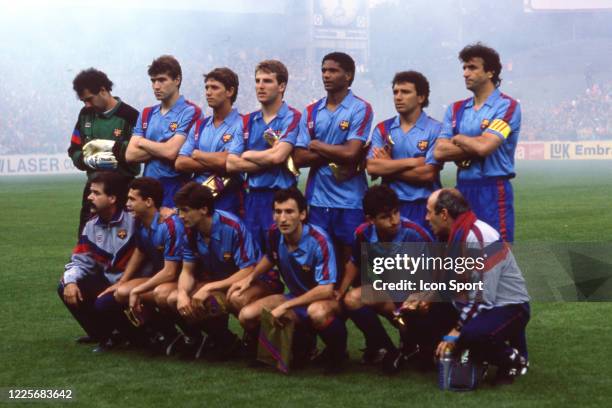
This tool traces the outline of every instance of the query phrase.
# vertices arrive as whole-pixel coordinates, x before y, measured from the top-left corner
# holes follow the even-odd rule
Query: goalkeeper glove
[[[86,143],[83,147],[83,153],[85,157],[98,153],[103,152],[111,152],[115,141],[111,140],[100,139],[96,139]]]
[[[85,164],[90,168],[96,170],[113,170],[117,168],[117,161],[114,155],[110,152],[100,152],[87,157],[83,160]]]

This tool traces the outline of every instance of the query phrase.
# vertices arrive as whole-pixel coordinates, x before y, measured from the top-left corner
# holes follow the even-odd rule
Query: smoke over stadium
[[[202,74],[218,66],[227,66],[239,73],[240,85],[237,107],[241,113],[257,108],[253,85],[254,65],[264,58],[278,58],[288,66],[290,77],[285,100],[299,109],[319,96],[321,88],[319,69],[321,57],[330,50],[348,51],[357,61],[357,73],[353,89],[373,104],[376,122],[394,114],[390,98],[390,80],[395,72],[412,68],[426,74],[432,86],[428,114],[441,120],[446,104],[465,95],[457,53],[465,44],[481,40],[497,49],[502,57],[504,90],[522,102],[524,113],[521,141],[566,141],[609,140],[612,134],[612,75],[609,68],[612,51],[612,15],[607,1],[500,1],[440,0],[433,7],[430,1],[328,1],[268,0],[255,3],[237,0],[221,2],[110,1],[105,3],[63,0],[51,2],[40,1],[4,2],[0,23],[3,80],[0,86],[0,97],[7,114],[0,133],[0,155],[64,153],[79,103],[71,88],[71,80],[82,69],[92,66],[107,72],[115,84],[114,92],[139,109],[151,103],[152,95],[146,69],[155,57],[166,53],[176,56],[183,66],[184,78],[182,91],[186,97],[204,107]]]

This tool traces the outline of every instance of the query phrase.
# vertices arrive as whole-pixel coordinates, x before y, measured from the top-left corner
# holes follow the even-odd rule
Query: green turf
[[[312,368],[286,377],[271,370],[251,369],[240,361],[222,364],[183,362],[168,358],[150,358],[134,351],[93,355],[89,346],[76,345],[71,340],[82,333],[54,293],[57,282],[74,244],[82,183],[81,177],[31,178],[0,178],[0,229],[4,238],[0,241],[0,261],[3,286],[0,304],[3,315],[0,331],[0,388],[72,388],[76,399],[73,406],[130,407],[177,406],[347,406],[440,406],[459,403],[461,407],[506,406],[608,406],[612,404],[611,327],[612,303],[535,303],[528,331],[532,370],[512,386],[497,388],[486,386],[476,392],[464,394],[444,393],[437,389],[435,376],[406,371],[393,378],[382,377],[377,370],[360,367],[357,362],[362,341],[356,329],[350,324],[351,365],[345,374],[329,377]],[[612,215],[610,211],[612,162],[521,162],[518,167],[519,176],[515,181],[517,242],[612,241]],[[446,169],[443,178],[446,185],[452,185],[452,169]]]

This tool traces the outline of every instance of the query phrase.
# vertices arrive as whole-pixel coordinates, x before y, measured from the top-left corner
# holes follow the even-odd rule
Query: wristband
[[[455,343],[458,338],[458,336],[446,335],[443,337],[443,341],[453,343]]]

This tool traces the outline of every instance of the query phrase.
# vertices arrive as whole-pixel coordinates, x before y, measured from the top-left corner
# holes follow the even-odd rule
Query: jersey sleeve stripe
[[[320,248],[323,258],[323,270],[322,272],[323,276],[323,280],[329,280],[329,267],[328,269],[329,261],[329,249],[328,244],[324,236],[313,228],[310,227],[309,234],[314,237]]]

